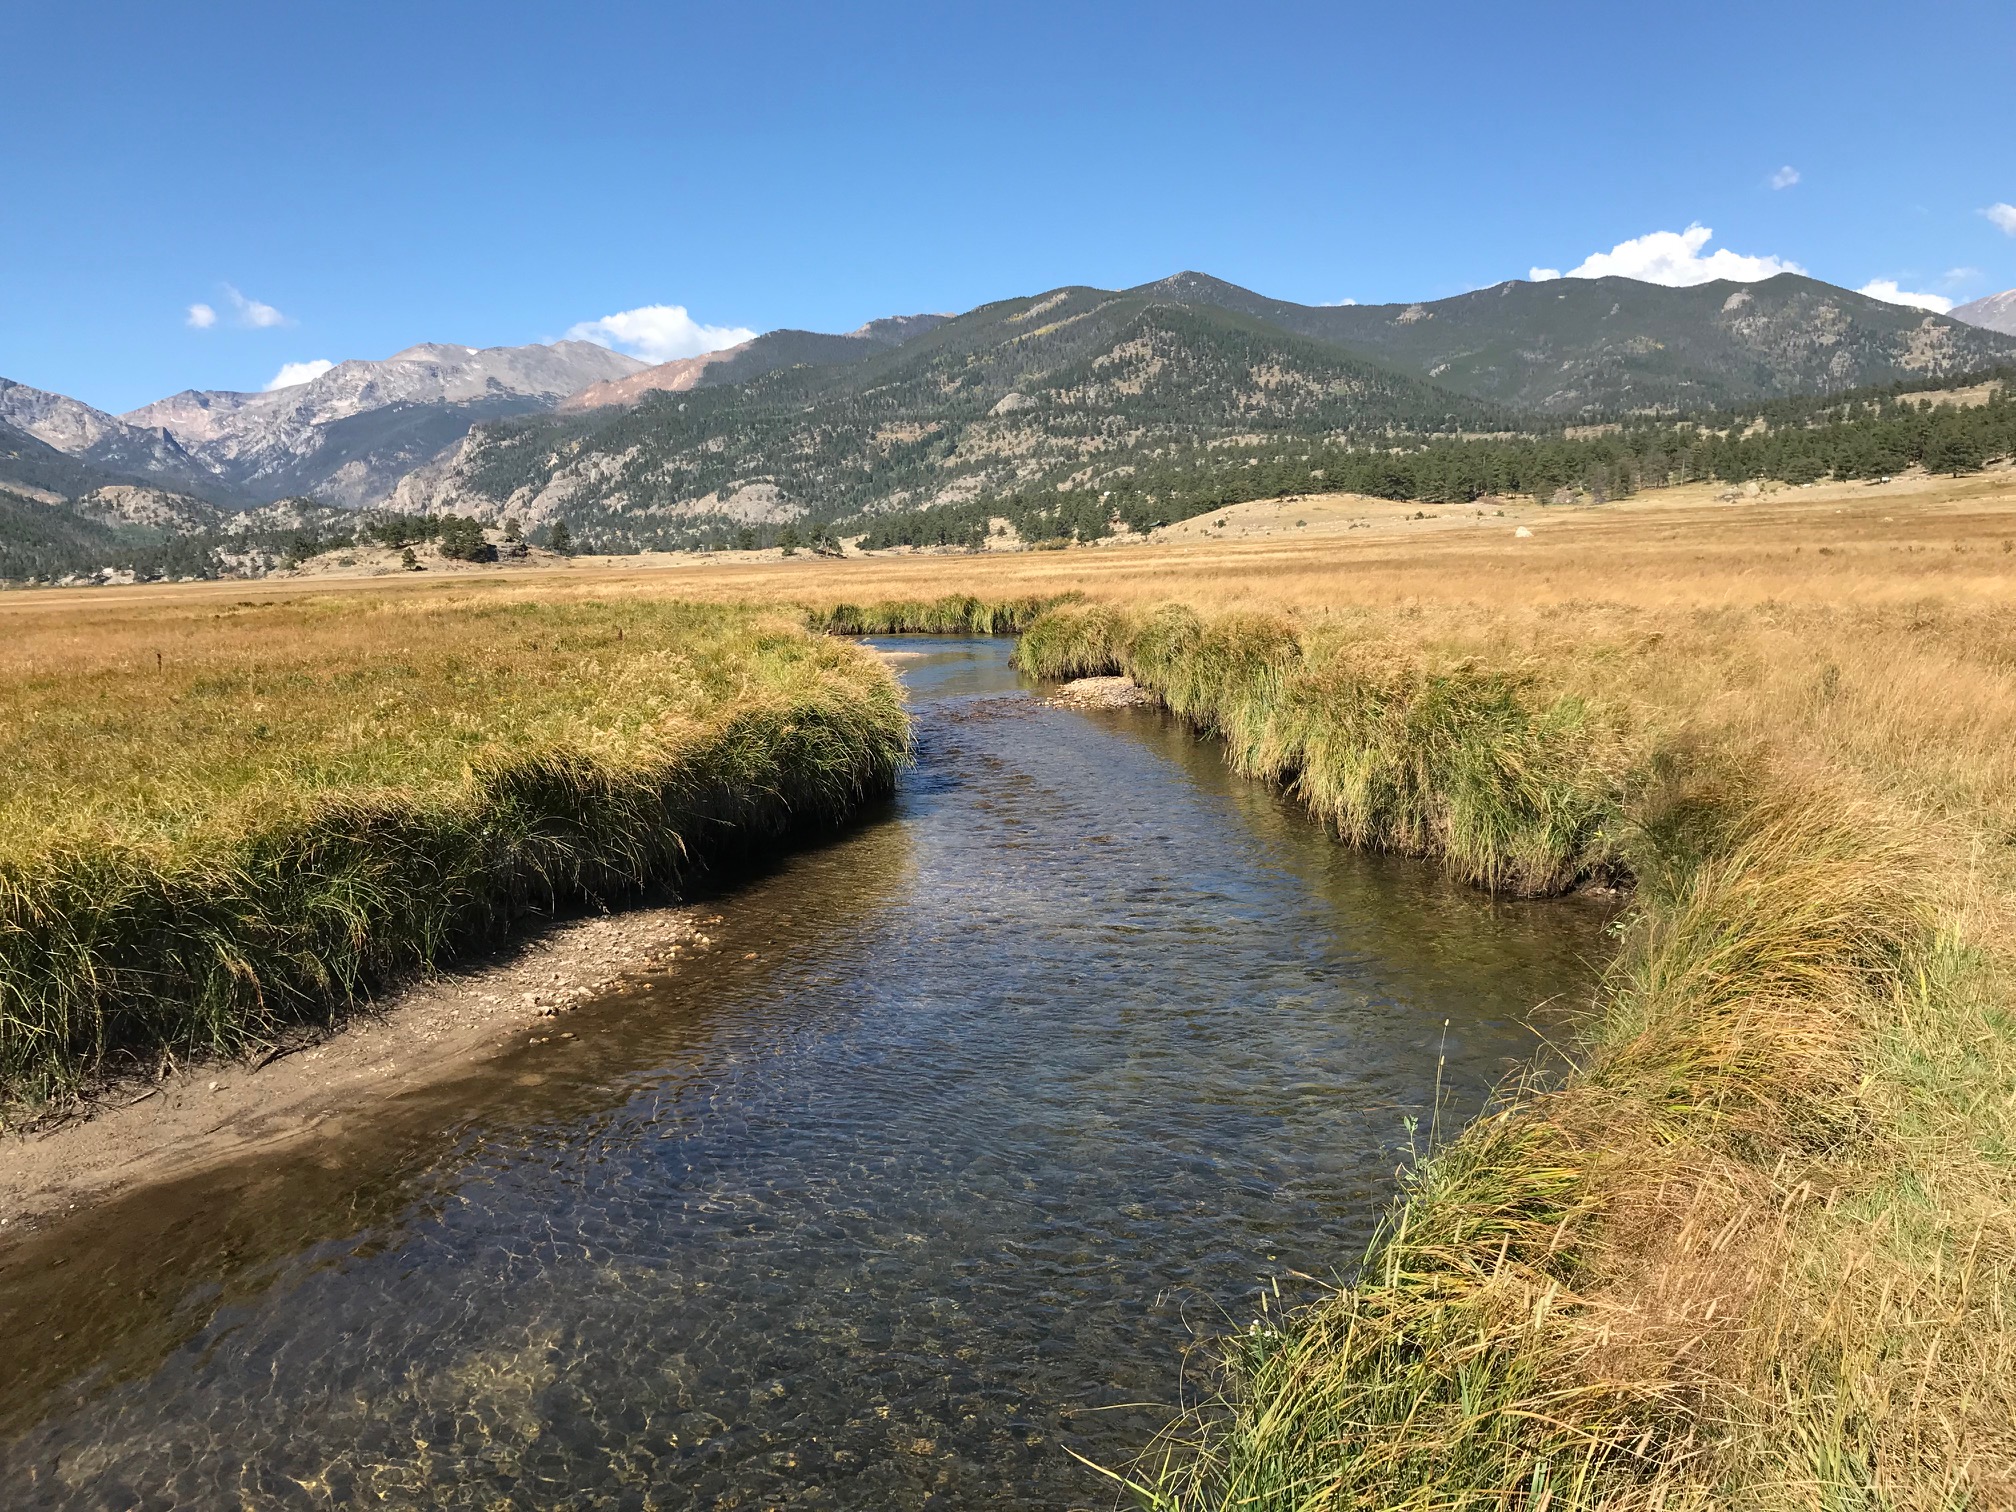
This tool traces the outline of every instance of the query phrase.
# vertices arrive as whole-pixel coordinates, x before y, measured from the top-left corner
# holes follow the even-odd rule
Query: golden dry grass
[[[2008,951],[2016,889],[2016,473],[1811,488],[1728,504],[1708,489],[1672,490],[1597,510],[1531,511],[1523,521],[1382,518],[1353,530],[1351,513],[1243,538],[1021,554],[683,563],[594,562],[456,589],[501,604],[589,590],[613,604],[673,597],[802,605],[1080,594],[1139,616],[1179,602],[1250,647],[1293,644],[1344,701],[1409,700],[1439,678],[1512,689],[1529,713],[1571,702],[1610,745],[1590,759],[1626,832],[1609,837],[1638,878],[1638,918],[1613,973],[1580,1076],[1479,1125],[1419,1172],[1364,1284],[1293,1320],[1271,1319],[1232,1350],[1228,1407],[1152,1495],[1193,1506],[1948,1508],[2016,1505],[2016,983]],[[308,592],[301,584],[0,597],[0,632],[13,645],[56,645],[83,619],[134,618],[121,634],[137,656],[155,617]],[[1226,734],[1251,770],[1303,781],[1305,755],[1280,756],[1274,707],[1237,677],[1199,683],[1194,660],[1146,658],[1137,636],[1126,653]],[[1417,843],[1359,812],[1340,778],[1332,821],[1382,843]],[[440,585],[379,583],[373,592],[424,605]],[[1414,832],[1428,849],[1441,811],[1431,802]]]
[[[613,603],[549,588],[533,595],[202,596],[46,605],[10,601],[0,659],[0,1093],[46,1099],[126,1058],[233,1052],[293,1021],[336,1013],[393,977],[558,901],[608,896],[676,876],[717,847],[807,816],[831,817],[892,780],[908,729],[888,672],[846,643],[807,633],[798,616],[631,597]]]

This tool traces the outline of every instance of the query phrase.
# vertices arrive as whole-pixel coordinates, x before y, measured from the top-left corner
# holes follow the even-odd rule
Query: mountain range
[[[401,476],[465,435],[474,423],[550,408],[587,385],[634,374],[646,364],[593,343],[569,340],[558,344],[482,349],[436,344],[414,346],[381,361],[345,361],[304,383],[266,392],[185,391],[117,417],[68,398],[0,379],[0,423],[71,460],[69,468],[35,453],[39,483],[0,455],[0,484],[25,481],[74,496],[110,484],[141,482],[181,492],[232,509],[304,494],[352,510],[381,504]],[[0,432],[0,450],[21,448],[20,438]]]
[[[1186,273],[1123,291],[1073,287],[983,306],[889,346],[738,376],[726,361],[678,376],[683,388],[636,396],[626,408],[588,408],[485,426],[401,482],[390,503],[401,511],[556,520],[598,545],[718,543],[728,528],[802,518],[821,523],[1044,494],[1122,491],[1181,452],[1237,446],[1389,445],[1444,435],[1533,430],[1636,414],[1694,413],[2016,364],[2016,339],[1797,276],[1673,289],[1619,278],[1508,283],[1441,301],[1406,305],[1317,307],[1274,300],[1202,274]]]
[[[562,521],[603,546],[694,544],[750,524],[861,518],[1028,493],[1113,490],[1180,453],[1239,446],[1400,445],[1442,436],[1545,431],[1630,415],[1695,413],[2016,364],[2016,290],[1939,317],[1798,276],[1673,288],[1618,278],[1513,281],[1439,301],[1375,306],[1300,306],[1189,271],[1123,291],[1074,286],[984,305],[963,315],[892,316],[841,335],[780,329],[722,351],[654,366],[585,341],[483,349],[426,343],[380,361],[346,361],[306,383],[265,393],[187,391],[120,415],[0,379],[0,491],[49,506],[82,499],[90,530],[216,533],[227,516],[294,498],[327,507]]]
[[[1305,336],[1344,346],[1459,392],[1539,414],[1589,418],[1635,412],[1693,412],[1960,371],[2007,354],[2006,344],[1982,336],[1962,320],[1932,316],[1792,273],[1742,285],[1720,281],[1679,288],[1616,277],[1505,283],[1435,302],[1408,305],[1308,307],[1269,299],[1204,275],[1184,273],[1145,288],[1172,301],[1229,308]]]

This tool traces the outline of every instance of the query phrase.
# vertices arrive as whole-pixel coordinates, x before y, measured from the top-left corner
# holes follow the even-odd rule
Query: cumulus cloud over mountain
[[[1944,315],[1953,308],[1955,303],[1952,299],[1933,293],[1902,290],[1896,280],[1878,279],[1864,284],[1858,290],[1861,294],[1890,303],[1917,308]]]
[[[265,385],[265,391],[270,392],[307,383],[333,368],[334,363],[326,358],[284,364],[272,380]]]
[[[695,321],[684,306],[659,304],[635,308],[574,325],[567,333],[568,339],[583,340],[625,351],[654,364],[694,356],[744,343],[759,334],[752,329],[711,326]]]

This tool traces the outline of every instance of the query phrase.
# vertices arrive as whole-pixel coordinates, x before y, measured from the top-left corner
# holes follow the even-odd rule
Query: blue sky
[[[1190,267],[1301,302],[1430,299],[1627,248],[1616,267],[1698,277],[1700,258],[1784,259],[1830,281],[1965,298],[2016,285],[2016,217],[1985,214],[2016,199],[2016,5],[1993,3],[1117,5],[457,4],[71,4],[12,7],[0,67],[9,134],[0,175],[0,375],[119,411],[182,388],[261,388],[290,363],[385,355],[423,339],[485,345],[550,339],[627,311],[679,306],[697,331],[660,312],[591,328],[655,357],[781,324],[839,331],[881,314],[954,309],[1070,282],[1122,287]]]

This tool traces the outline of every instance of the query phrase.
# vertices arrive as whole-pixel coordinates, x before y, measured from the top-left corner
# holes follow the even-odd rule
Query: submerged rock
[[[1051,701],[1057,704],[1083,708],[1116,708],[1154,705],[1159,701],[1153,693],[1140,687],[1128,676],[1118,676],[1082,678],[1065,684],[1052,695]]]

